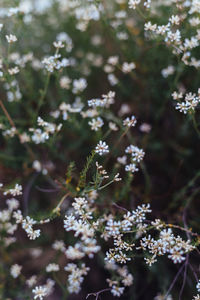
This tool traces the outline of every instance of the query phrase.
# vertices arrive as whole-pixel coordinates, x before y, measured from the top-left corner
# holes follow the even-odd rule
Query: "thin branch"
[[[192,265],[189,263],[189,266],[194,276],[196,281],[198,282],[199,280],[197,275]]]
[[[110,291],[112,289],[110,288],[106,288],[108,289],[104,289],[98,292],[91,293],[86,296],[86,300],[87,299],[91,296],[95,296],[96,297],[95,300],[98,300],[100,294],[106,292],[106,291]]]
[[[185,263],[184,263],[179,270],[173,280],[167,292],[164,297],[164,299],[167,299],[167,295],[168,296],[170,292],[173,288],[177,280],[183,269],[185,265]]]
[[[123,210],[127,212],[129,211],[125,208],[123,207],[122,207],[115,203],[112,203],[112,205],[119,209]]]
[[[32,177],[30,179],[24,190],[23,196],[24,204],[24,210],[26,216],[28,212],[28,204],[30,192],[32,187],[35,180],[39,174],[40,173],[35,172],[37,173],[34,173]]]
[[[36,186],[36,189],[40,191],[45,193],[49,193],[58,192],[60,189],[59,188],[55,189],[48,189],[42,188],[38,186]]]
[[[70,192],[69,192],[63,196],[58,204],[52,211],[53,214],[58,213],[60,212],[60,208],[65,199],[70,195]]]
[[[196,132],[198,136],[199,138],[200,136],[200,131],[199,131],[195,116],[194,112],[192,115],[192,117],[193,125]]]
[[[189,252],[186,257],[186,260],[184,268],[184,273],[182,286],[179,294],[179,300],[181,300],[185,285],[187,276],[187,272],[189,260]]]
[[[11,127],[15,128],[15,129],[21,143],[21,136],[19,132],[16,127],[14,122],[7,110],[2,101],[1,99],[0,101],[0,105],[3,111],[9,122],[11,126]],[[35,155],[30,147],[25,143],[23,143],[26,148],[32,159],[35,159]]]
[[[193,236],[195,236],[199,238],[200,236],[198,233],[195,233],[193,232],[189,229],[184,228],[178,225],[169,224],[165,224],[167,227],[179,229],[188,233],[192,235]]]

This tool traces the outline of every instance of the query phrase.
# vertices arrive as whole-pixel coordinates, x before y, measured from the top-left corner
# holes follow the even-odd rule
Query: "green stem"
[[[65,199],[69,196],[69,192],[63,196],[56,207],[52,210],[52,214],[58,214],[60,212],[60,208]]]
[[[139,7],[136,7],[136,9],[140,16],[145,20],[148,19],[146,17],[140,9]]]
[[[200,137],[200,131],[199,131],[195,116],[195,113],[193,113],[192,116],[193,125],[196,132],[199,137]]]
[[[60,287],[63,293],[63,300],[66,299],[67,299],[68,293],[68,292],[65,286],[63,285],[55,274],[54,272],[53,277],[56,282]]]
[[[144,162],[141,162],[140,165],[144,175],[145,181],[145,195],[148,195],[150,191],[151,187],[151,182],[150,177],[148,173],[145,165]]]
[[[46,95],[50,79],[51,74],[49,71],[48,74],[46,78],[44,89],[41,93],[41,96],[39,100],[38,106],[36,112],[36,117],[37,117],[41,107],[43,105],[44,99]]]
[[[114,179],[112,180],[106,184],[98,188],[98,190],[101,190],[108,186],[114,182]]]

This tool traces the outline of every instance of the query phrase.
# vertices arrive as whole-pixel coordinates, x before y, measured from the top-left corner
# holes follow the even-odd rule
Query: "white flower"
[[[55,282],[55,281],[49,278],[48,277],[46,284],[42,287],[46,288],[46,290],[47,296],[48,296],[53,293]]]
[[[34,160],[32,166],[32,168],[38,172],[41,172],[42,168],[42,167],[41,163],[37,160]]]
[[[3,195],[12,194],[14,196],[21,195],[22,193],[22,186],[18,184],[16,184],[14,188],[10,189],[9,189],[3,193],[5,194]]]
[[[144,6],[147,8],[150,8],[151,2],[151,0],[148,0],[144,2]]]
[[[32,227],[32,226],[37,222],[28,216],[23,220],[22,224],[22,228],[25,230],[31,229]]]
[[[96,131],[103,126],[104,123],[101,117],[97,117],[96,119],[94,118],[88,123],[91,127],[92,130]]]
[[[174,66],[170,65],[169,66],[161,71],[162,76],[165,78],[166,78],[170,75],[174,74],[175,70]]]
[[[124,279],[122,281],[123,285],[126,286],[131,286],[133,282],[133,278],[132,274],[126,274],[128,275],[124,276]]]
[[[7,38],[8,43],[13,43],[17,41],[17,37],[15,35],[9,34],[11,35],[6,35],[6,40]]]
[[[23,218],[21,210],[18,210],[14,212],[13,215],[13,216],[16,220],[16,222],[17,224],[22,222],[23,220]]]
[[[145,23],[144,28],[145,31],[149,31],[148,30],[150,31],[154,31],[152,32],[156,31],[157,27],[157,24],[153,24],[149,21],[150,22]]]
[[[109,125],[108,123],[110,130],[117,131],[118,129],[117,125],[114,123],[113,122],[109,122]]]
[[[137,121],[135,117],[135,116],[130,117],[132,118],[127,117],[123,122],[123,124],[124,126],[133,127],[136,125]]]
[[[110,64],[114,66],[118,64],[119,58],[118,56],[110,56],[107,61],[109,65]]]
[[[96,147],[95,150],[95,152],[99,154],[101,156],[104,154],[109,153],[108,145],[104,142],[100,141],[99,142]]]
[[[175,246],[174,248],[170,249],[170,255],[167,256],[171,259],[172,259],[175,264],[178,263],[180,263],[185,260],[185,257],[182,256],[183,252],[179,247]]]
[[[60,269],[58,264],[53,263],[49,263],[51,264],[48,264],[46,268],[46,272],[55,272],[60,270],[58,269]]]
[[[87,86],[87,82],[85,78],[81,78],[79,79],[75,79],[73,82],[73,87],[72,92],[75,94],[77,94],[83,91]]]
[[[83,275],[87,275],[89,268],[85,267],[85,264],[83,264],[82,263],[81,268],[78,268],[76,264],[72,263],[69,263],[64,269],[66,271],[70,273],[68,277],[68,282],[69,284],[68,289],[70,293],[79,293],[79,292],[81,288],[81,283],[82,283],[84,279]]]
[[[131,62],[131,63],[124,62],[122,66],[122,70],[124,73],[128,73],[135,69],[136,67],[135,63]]]
[[[177,15],[172,15],[169,20],[171,23],[171,24],[175,25],[179,25],[180,21],[180,17]]]
[[[71,80],[68,76],[62,76],[60,80],[60,84],[61,88],[65,89],[69,89],[70,88]]]
[[[143,150],[144,149],[140,149],[137,147],[135,147],[134,152],[132,154],[132,160],[138,162],[142,161],[144,157],[145,153]]]
[[[27,234],[27,236],[28,236],[30,240],[34,240],[40,236],[40,229],[36,230],[33,230],[32,228],[28,230],[26,230]]]
[[[94,98],[90,100],[88,100],[88,106],[96,107],[100,106],[98,107],[102,107],[105,106],[106,102],[106,101],[107,100],[98,98]]]
[[[200,292],[200,280],[199,280],[196,286],[198,292]]]
[[[125,171],[129,171],[133,173],[138,171],[139,170],[136,166],[135,164],[130,164],[125,166]]]
[[[114,91],[110,91],[106,94],[103,94],[102,97],[105,102],[106,100],[106,107],[107,107],[115,102],[114,100],[115,96],[115,92]]]
[[[9,9],[9,10],[7,14],[7,16],[10,16],[8,17],[18,14],[20,11],[21,10],[17,7],[12,7],[10,8]]]
[[[199,46],[199,42],[197,38],[193,37],[190,39],[185,39],[184,45],[185,49],[192,49],[198,46]]]
[[[200,19],[198,17],[194,17],[190,19],[189,20],[189,24],[190,22],[191,26],[198,26],[200,23]]]
[[[147,123],[142,123],[139,128],[141,132],[148,133],[151,131],[151,125]]]
[[[177,93],[175,90],[172,94],[173,100],[178,100],[183,98],[183,94],[181,93]]]
[[[176,107],[175,108],[181,112],[183,112],[185,115],[187,113],[189,109],[189,105],[188,102],[180,102],[182,103],[177,103]]]
[[[85,255],[86,254],[81,251],[81,244],[77,243],[74,247],[70,246],[69,246],[65,252],[66,257],[71,260],[80,259],[82,259]]]
[[[19,264],[15,264],[11,266],[10,272],[13,278],[17,278],[20,274],[21,272],[22,266],[18,265]]]
[[[20,72],[18,71],[20,71],[18,67],[16,65],[16,67],[9,69],[8,70],[8,71],[10,75],[14,75],[18,73]]]
[[[73,43],[72,40],[69,35],[65,32],[60,32],[57,36],[56,38],[58,41],[65,42],[66,46],[66,51],[69,52],[71,51],[73,47]]]
[[[62,41],[56,41],[53,43],[54,47],[59,49],[60,48],[64,48],[64,43],[63,45]]]
[[[111,86],[113,86],[117,85],[119,81],[115,75],[113,74],[109,74],[108,76],[108,80]]]
[[[192,0],[192,3],[190,4],[191,6],[189,13],[190,14],[192,14],[196,12],[198,13],[200,9],[200,1],[198,0]]]
[[[36,284],[37,280],[37,277],[34,275],[32,276],[28,279],[26,281],[27,286],[28,284],[28,287],[32,287]]]
[[[124,287],[120,287],[113,285],[111,291],[111,293],[115,296],[120,297],[123,293],[125,288]]]
[[[42,61],[42,63],[47,71],[51,73],[56,69],[58,70],[64,67],[67,67],[69,64],[69,60],[65,58],[61,60],[58,59],[62,56],[60,54],[56,54],[53,56],[45,57]]]
[[[144,149],[141,149],[136,146],[131,145],[127,147],[125,151],[127,153],[131,154],[132,156],[132,160],[137,162],[141,162],[139,161],[143,160],[145,153],[143,150]]]
[[[44,286],[36,286],[32,291],[34,295],[34,299],[36,299],[43,300],[43,299],[47,294],[47,288]]]
[[[125,165],[127,161],[127,156],[125,155],[121,157],[116,158],[118,159],[117,160],[120,164]]]
[[[32,141],[36,144],[45,143],[47,139],[48,140],[49,139],[49,135],[48,133],[43,131],[39,128],[33,130],[33,135],[31,137]]]
[[[139,3],[140,5],[141,0],[129,0],[128,4],[129,6],[129,8],[134,9],[136,9],[136,7]]]
[[[10,199],[7,199],[6,202],[10,211],[16,210],[19,206],[19,201],[14,198]]]
[[[56,240],[53,244],[52,247],[53,249],[63,251],[61,252],[65,251],[65,248],[64,241],[60,240]]]

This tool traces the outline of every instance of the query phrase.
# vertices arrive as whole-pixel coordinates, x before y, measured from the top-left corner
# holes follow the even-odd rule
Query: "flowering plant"
[[[1,258],[0,279],[0,298],[16,300],[29,299],[115,299],[183,299],[200,299],[200,281],[198,261],[200,240],[198,210],[200,168],[198,161],[200,131],[198,117],[200,94],[198,79],[200,64],[199,50],[200,32],[200,0],[118,0],[114,1],[94,0],[45,0],[41,1],[21,0],[2,0],[0,6],[0,130],[1,147],[0,158],[1,181],[0,188],[2,200],[0,206],[0,246]]]

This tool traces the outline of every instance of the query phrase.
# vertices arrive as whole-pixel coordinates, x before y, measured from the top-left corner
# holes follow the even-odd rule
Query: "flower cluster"
[[[173,98],[177,103],[175,108],[181,112],[185,114],[194,112],[197,108],[198,105],[200,101],[200,88],[198,91],[198,94],[194,93],[186,93],[184,96],[182,92],[173,92],[172,96]]]
[[[60,131],[62,127],[62,125],[61,123],[58,125],[44,121],[41,117],[38,117],[37,122],[39,126],[43,128],[43,130],[40,128],[35,128],[37,129],[31,128],[29,128],[29,131],[33,133],[31,137],[32,141],[36,144],[45,143],[45,141],[49,139],[49,135]]]

